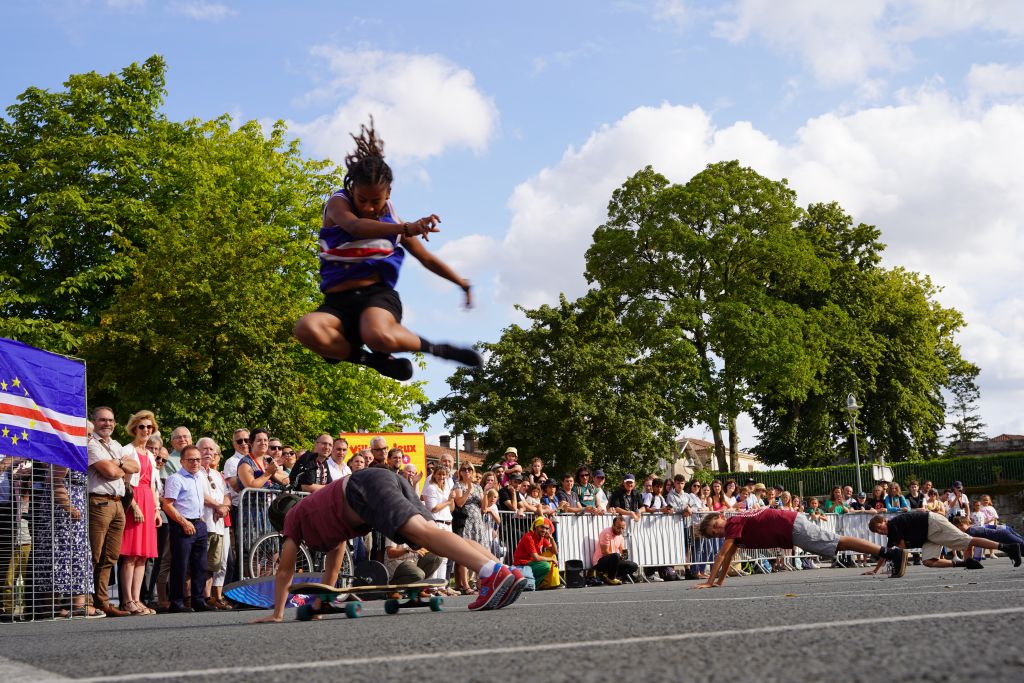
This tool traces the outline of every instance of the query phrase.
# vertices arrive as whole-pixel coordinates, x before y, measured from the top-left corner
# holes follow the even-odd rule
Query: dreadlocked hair
[[[383,152],[384,148],[383,141],[377,136],[371,115],[369,126],[361,124],[359,135],[351,135],[356,144],[355,151],[345,157],[345,163],[347,170],[344,180],[344,189],[351,191],[354,185],[391,185],[393,178],[392,170],[384,160]]]

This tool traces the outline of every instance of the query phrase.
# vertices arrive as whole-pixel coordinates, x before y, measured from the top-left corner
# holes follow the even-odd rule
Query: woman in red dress
[[[152,411],[142,410],[133,415],[128,422],[127,431],[133,438],[133,442],[124,446],[123,457],[136,459],[140,465],[140,471],[130,476],[129,482],[135,491],[130,508],[125,510],[125,524],[120,553],[120,608],[134,615],[148,615],[156,613],[141,602],[140,596],[147,560],[157,557],[157,539],[156,528],[161,522],[157,505],[156,484],[158,477],[156,465],[153,457],[146,447],[149,437],[158,431],[156,419]]]

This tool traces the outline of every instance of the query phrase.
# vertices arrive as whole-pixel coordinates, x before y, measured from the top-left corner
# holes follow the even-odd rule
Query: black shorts
[[[424,505],[408,480],[390,470],[381,468],[366,468],[355,472],[351,475],[345,489],[346,500],[349,508],[362,518],[366,524],[397,543],[417,547],[397,531],[414,516],[419,515],[431,522],[435,521],[432,514]]]
[[[324,295],[324,300],[317,312],[326,313],[334,316],[342,322],[342,332],[354,351],[364,345],[360,331],[360,321],[362,313],[368,308],[380,308],[392,313],[397,322],[401,322],[403,311],[402,303],[396,290],[383,283],[375,283],[365,287],[339,292],[328,293]]]

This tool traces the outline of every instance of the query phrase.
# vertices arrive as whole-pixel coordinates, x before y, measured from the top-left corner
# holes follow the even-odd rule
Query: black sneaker
[[[1005,544],[1002,544],[1001,550],[1006,553],[1008,557],[1012,560],[1014,567],[1019,567],[1022,562],[1021,549],[1020,544],[1014,543],[1009,543]]]
[[[981,562],[974,558],[968,558],[964,560],[963,566],[967,569],[971,570],[976,569],[983,569],[984,567]]]
[[[358,363],[374,369],[382,375],[401,381],[409,380],[413,375],[413,366],[410,360],[406,358],[396,358],[390,355],[376,352],[365,353],[365,351],[357,362]]]
[[[900,578],[904,576],[906,571],[908,557],[908,553],[904,549],[897,547],[893,547],[889,549],[889,560],[892,566],[890,578]]]

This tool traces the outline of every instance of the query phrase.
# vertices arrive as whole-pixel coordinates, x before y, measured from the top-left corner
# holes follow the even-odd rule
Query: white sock
[[[481,579],[489,577],[500,565],[499,563],[492,561],[487,561],[483,566],[478,573]]]

